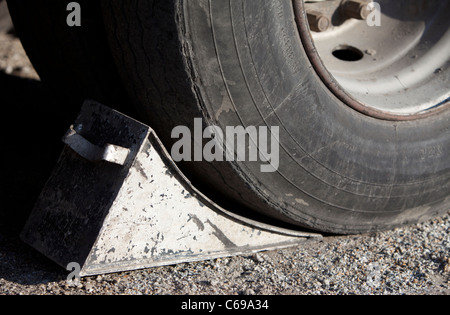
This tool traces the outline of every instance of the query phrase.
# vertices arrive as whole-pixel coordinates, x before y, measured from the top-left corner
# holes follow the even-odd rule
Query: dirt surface
[[[34,294],[43,295],[68,295],[143,294],[179,295],[190,294],[228,295],[241,294],[246,295],[353,294],[450,294],[450,224],[449,215],[412,226],[386,232],[346,237],[327,236],[321,241],[310,242],[300,247],[262,253],[250,256],[227,258],[195,263],[189,263],[152,269],[84,278],[78,283],[71,283],[66,280],[68,272],[57,266],[21,242],[18,235],[62,148],[61,137],[74,117],[66,117],[63,102],[54,98],[52,92],[42,84],[23,50],[19,40],[12,35],[2,33],[0,37],[0,101],[6,123],[1,125],[1,133],[3,162],[0,167],[1,172],[0,243],[0,295]]]

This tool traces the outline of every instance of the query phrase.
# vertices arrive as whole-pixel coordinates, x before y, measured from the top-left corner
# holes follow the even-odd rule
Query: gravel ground
[[[9,135],[3,139],[4,147],[8,148],[7,161],[1,165],[1,190],[2,206],[0,210],[0,295],[86,295],[186,295],[228,295],[381,294],[446,295],[450,293],[450,225],[449,214],[420,224],[391,231],[356,236],[340,237],[329,236],[320,241],[311,241],[300,247],[262,253],[249,256],[226,258],[196,263],[189,263],[152,269],[84,278],[78,283],[66,282],[67,273],[22,243],[18,238],[18,234],[60,151],[60,138],[67,126],[63,118],[59,124],[50,118],[58,113],[58,103],[39,81],[38,76],[29,62],[18,39],[8,34],[0,34],[0,86],[2,90],[0,98],[4,113],[13,127],[2,126],[1,135]]]

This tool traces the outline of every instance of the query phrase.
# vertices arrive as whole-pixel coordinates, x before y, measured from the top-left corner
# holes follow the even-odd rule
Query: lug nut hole
[[[337,47],[332,52],[333,56],[340,60],[350,62],[354,62],[363,59],[364,55],[364,53],[360,50],[354,47],[346,45],[341,45]]]

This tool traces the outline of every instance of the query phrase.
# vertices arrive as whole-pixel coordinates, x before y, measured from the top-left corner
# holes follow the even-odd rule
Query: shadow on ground
[[[21,78],[0,71],[0,100],[3,122],[0,126],[0,133],[2,157],[0,167],[1,180],[0,199],[2,203],[0,207],[0,278],[21,284],[37,284],[56,280],[64,271],[55,266],[46,259],[20,241],[19,234],[53,168],[63,147],[61,139],[70,124],[76,118],[65,111],[64,103],[57,99],[40,81]]]

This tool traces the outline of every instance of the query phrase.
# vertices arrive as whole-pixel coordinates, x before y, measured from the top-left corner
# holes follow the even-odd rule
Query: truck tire
[[[202,118],[203,128],[213,125],[224,131],[228,127],[248,126],[279,128],[279,164],[274,172],[261,172],[262,161],[181,161],[180,166],[196,186],[217,202],[243,212],[249,211],[304,228],[330,233],[349,234],[383,230],[418,222],[448,211],[450,204],[450,111],[445,101],[418,114],[400,115],[362,104],[354,99],[324,67],[314,51],[314,43],[305,31],[303,1],[278,0],[274,1],[168,0],[102,0],[96,14],[102,14],[110,47],[104,54],[111,54],[128,96],[139,112],[139,118],[154,128],[169,149],[178,141],[171,136],[176,126],[185,126],[195,132],[194,118]],[[89,56],[89,47],[77,44],[71,48],[81,56]],[[50,61],[41,53],[35,58],[45,73]],[[448,62],[436,74],[448,86]],[[37,42],[27,48],[31,52],[37,50]],[[61,74],[52,73],[49,77],[62,79]],[[31,36],[30,30],[23,30],[24,37]],[[107,95],[108,87],[98,85]],[[248,145],[258,145],[255,138]],[[88,60],[100,58],[97,53]],[[115,67],[108,63],[108,72]],[[448,30],[448,23],[440,26]],[[100,78],[105,74],[97,72]]]
[[[450,209],[450,136],[448,107],[438,113],[417,118],[392,120],[374,117],[350,107],[331,91],[313,67],[295,23],[294,7],[291,1],[138,1],[108,1],[102,3],[113,53],[130,95],[134,95],[142,114],[164,139],[169,148],[175,140],[170,138],[172,128],[181,125],[193,128],[193,117],[202,118],[206,126],[219,126],[223,131],[228,126],[280,126],[280,161],[278,171],[271,173],[262,173],[257,162],[185,162],[183,166],[199,184],[262,214],[307,228],[334,233],[358,233],[390,228],[419,221]]]

